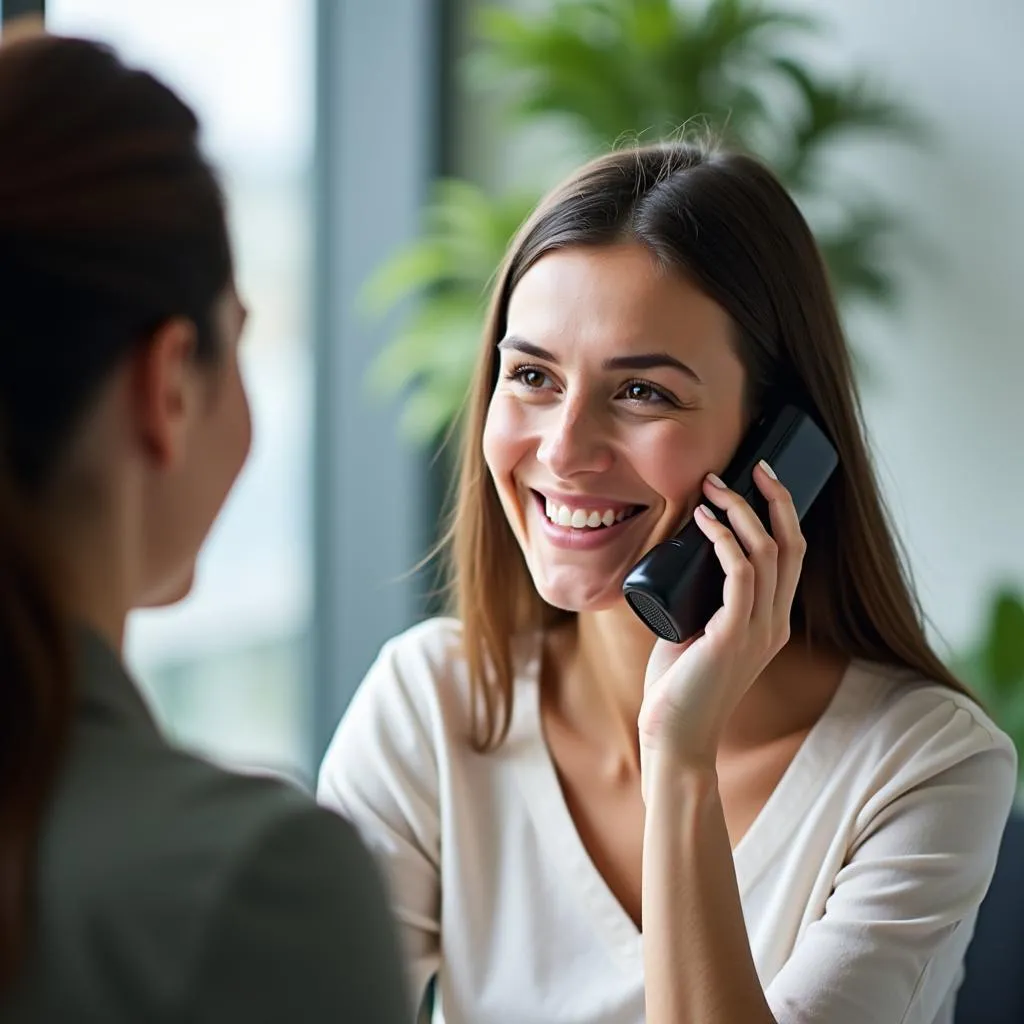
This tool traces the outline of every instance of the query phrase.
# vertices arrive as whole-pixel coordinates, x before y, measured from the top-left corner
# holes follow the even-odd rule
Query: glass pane
[[[220,169],[228,199],[240,289],[251,308],[243,361],[253,405],[254,439],[252,455],[201,558],[194,595],[177,608],[135,614],[129,626],[128,658],[170,732],[182,742],[226,763],[309,776],[307,637],[311,614],[310,451],[312,416],[310,317],[310,186],[313,126],[313,0],[181,0],[156,6],[132,0],[48,0],[47,19],[50,31],[102,39],[164,79],[194,107],[203,125],[206,150]]]

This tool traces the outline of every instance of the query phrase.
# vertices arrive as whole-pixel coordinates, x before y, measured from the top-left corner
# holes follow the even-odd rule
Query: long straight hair
[[[569,247],[597,247],[629,242],[645,246],[661,264],[685,275],[730,315],[746,380],[748,407],[756,408],[779,392],[797,402],[818,421],[837,449],[840,465],[802,522],[808,547],[792,613],[793,636],[848,656],[901,666],[962,692],[967,691],[929,646],[920,608],[884,508],[868,452],[852,366],[824,263],[807,223],[776,177],[754,158],[705,145],[679,142],[616,152],[591,162],[548,195],[519,232],[497,277],[465,416],[457,494],[446,544],[455,614],[460,618],[473,700],[473,741],[480,750],[496,748],[507,734],[513,702],[513,638],[529,630],[543,629],[572,616],[545,603],[534,586],[521,551],[505,517],[483,457],[482,436],[499,366],[497,344],[504,337],[509,298],[523,276],[543,255]]]
[[[127,68],[108,49],[88,41],[40,36],[0,45],[0,990],[14,979],[29,940],[37,840],[66,745],[74,697],[70,626],[62,609],[60,583],[51,550],[38,527],[41,505],[72,434],[106,379],[169,318],[185,315],[197,325],[196,358],[213,362],[219,352],[209,319],[216,299],[231,279],[231,261],[222,197],[214,175],[198,150],[196,117],[171,91],[147,74]]]

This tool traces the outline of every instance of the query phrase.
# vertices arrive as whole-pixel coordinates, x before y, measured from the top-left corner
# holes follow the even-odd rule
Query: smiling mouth
[[[617,509],[603,508],[572,508],[553,501],[536,491],[531,491],[541,512],[552,525],[583,532],[604,530],[625,522],[647,509],[646,505],[625,506]]]

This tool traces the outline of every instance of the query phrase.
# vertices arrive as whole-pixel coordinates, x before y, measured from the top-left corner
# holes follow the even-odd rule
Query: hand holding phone
[[[676,644],[699,634],[723,601],[724,574],[712,544],[695,523],[689,521],[677,535],[651,549],[628,574],[622,589],[631,608],[655,634]],[[814,421],[801,409],[788,405],[763,416],[753,425],[722,476],[726,485],[747,500],[767,530],[771,531],[767,503],[753,481],[753,468],[763,459],[771,466],[781,483],[788,489],[801,520],[829,478],[839,461],[834,448]]]

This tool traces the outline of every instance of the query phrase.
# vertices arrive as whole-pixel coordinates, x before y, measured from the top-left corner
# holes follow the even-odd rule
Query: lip
[[[638,521],[642,519],[647,508],[643,507],[634,515],[610,526],[597,529],[582,529],[557,525],[547,517],[544,502],[548,496],[532,491],[531,495],[536,513],[545,537],[552,546],[567,550],[580,551],[592,551],[616,542]],[[636,505],[619,502],[607,504],[601,507],[617,509],[637,507]],[[549,495],[554,501],[556,496]]]

